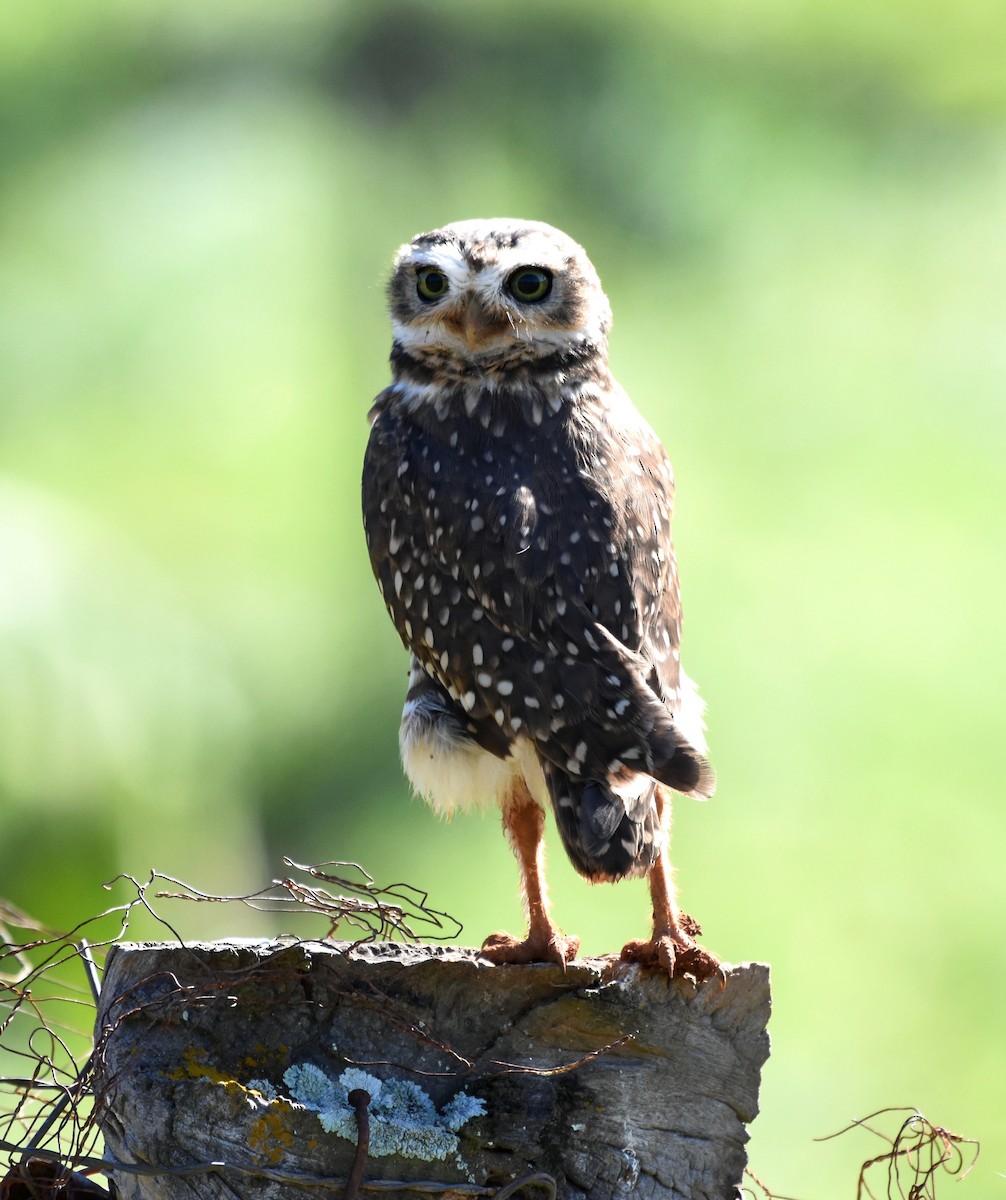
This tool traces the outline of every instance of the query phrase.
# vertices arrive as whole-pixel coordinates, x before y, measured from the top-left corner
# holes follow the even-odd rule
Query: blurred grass
[[[680,477],[677,534],[686,600],[686,660],[706,696],[721,792],[710,805],[678,804],[675,855],[686,905],[724,956],[773,963],[773,1047],[751,1149],[754,1169],[781,1194],[850,1196],[860,1158],[841,1140],[815,1147],[810,1140],[885,1104],[915,1103],[934,1120],[985,1143],[968,1195],[1001,1193],[1006,1048],[1001,720],[1006,276],[1006,20],[984,0],[928,6],[773,2],[751,10],[727,0],[696,8],[555,3],[196,4],[83,0],[6,6],[0,76],[0,892],[49,924],[68,924],[106,906],[101,879],[154,867],[216,892],[254,888],[279,870],[279,857],[359,859],[382,883],[405,878],[465,922],[468,941],[520,923],[515,870],[492,813],[441,825],[408,794],[395,756],[406,661],[370,578],[357,511],[366,408],[387,379],[382,283],[394,247],[415,232],[464,216],[514,213],[553,221],[585,242],[613,299],[615,371],[667,442]],[[551,877],[560,920],[599,953],[646,929],[643,888],[587,888],[553,852]],[[200,933],[234,932],[231,910],[193,916]]]

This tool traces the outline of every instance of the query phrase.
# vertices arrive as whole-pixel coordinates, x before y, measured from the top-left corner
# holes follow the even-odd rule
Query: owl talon
[[[579,939],[554,930],[548,939],[530,937],[520,940],[504,932],[495,933],[486,938],[481,947],[481,956],[496,964],[523,964],[543,962],[556,963],[564,967],[575,958],[579,948]]]
[[[719,975],[722,987],[725,977],[721,963],[716,957],[689,937],[681,933],[677,939],[669,935],[658,936],[648,941],[632,941],[624,946],[620,955],[620,963],[637,963],[646,971],[665,973],[669,978],[693,977],[698,984]]]

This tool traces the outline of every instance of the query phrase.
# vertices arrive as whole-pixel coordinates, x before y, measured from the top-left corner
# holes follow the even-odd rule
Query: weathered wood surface
[[[386,1103],[396,1080],[413,1080],[441,1111],[461,1090],[486,1109],[440,1137],[439,1158],[371,1154],[365,1162],[363,1197],[375,1180],[441,1181],[444,1196],[480,1195],[542,1170],[555,1178],[559,1200],[619,1200],[624,1197],[733,1200],[745,1166],[746,1124],[756,1116],[760,1069],[768,1055],[768,969],[756,963],[727,968],[725,980],[702,985],[641,976],[635,967],[615,981],[604,982],[605,960],[583,960],[568,966],[492,966],[471,950],[422,946],[240,941],[202,944],[127,944],[113,947],[108,959],[98,1016],[96,1096],[107,1154],[118,1162],[192,1170],[187,1175],[115,1173],[122,1200],[171,1200],[184,1196],[296,1200],[315,1194],[340,1195],[354,1160],[356,1127],[327,1133],[317,1112],[293,1099],[306,1079],[338,1081],[349,1066],[384,1081]],[[372,1106],[372,1151],[398,1117]],[[531,1198],[546,1194],[530,1185],[517,1194]],[[208,1161],[229,1164],[213,1172],[199,1169]],[[383,1194],[415,1198],[416,1193],[396,1189]]]

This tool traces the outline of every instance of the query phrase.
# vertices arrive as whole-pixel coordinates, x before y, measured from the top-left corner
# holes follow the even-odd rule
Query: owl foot
[[[699,984],[718,975],[723,982],[723,969],[718,959],[707,950],[696,943],[691,936],[681,931],[676,936],[669,934],[655,937],[648,941],[632,941],[624,946],[619,957],[620,963],[637,963],[646,971],[661,972],[672,978],[691,976]]]
[[[496,964],[522,964],[544,962],[556,963],[563,967],[575,958],[579,948],[579,939],[565,935],[557,930],[552,930],[549,936],[529,937],[519,940],[505,932],[497,932],[486,938],[480,950],[481,956]]]

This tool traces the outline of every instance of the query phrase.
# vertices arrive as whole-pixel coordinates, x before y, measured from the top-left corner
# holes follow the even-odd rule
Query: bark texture
[[[370,1149],[359,1194],[414,1197],[417,1191],[386,1187],[386,1181],[440,1183],[442,1197],[486,1196],[536,1172],[552,1176],[559,1200],[620,1200],[631,1196],[659,1200],[733,1200],[745,1166],[746,1125],[756,1116],[760,1069],[768,1055],[769,981],[766,966],[747,963],[702,986],[643,975],[634,967],[607,981],[605,960],[582,960],[569,965],[493,966],[466,949],[376,944],[229,941],[204,944],[128,944],[112,947],[98,1014],[96,1095],[107,1154],[122,1164],[139,1164],[143,1174],[115,1173],[122,1200],[239,1196],[257,1200],[301,1200],[313,1194],[340,1195],[356,1157],[358,1125],[346,1116],[346,1093],[361,1087],[369,1094]],[[530,1181],[513,1195],[545,1196],[548,1188]]]

